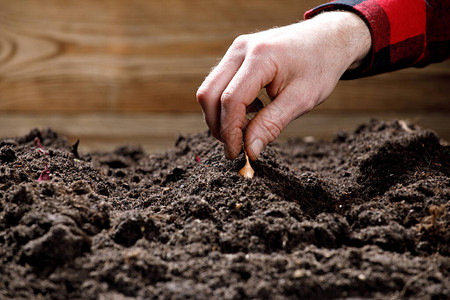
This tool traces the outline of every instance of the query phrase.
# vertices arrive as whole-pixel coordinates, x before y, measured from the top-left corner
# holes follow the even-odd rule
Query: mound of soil
[[[26,136],[0,140],[0,299],[69,299],[188,299],[292,299],[368,297],[382,299],[392,298],[450,299],[450,212],[450,147],[432,132],[400,121],[384,122],[374,120],[360,126],[353,132],[339,132],[332,142],[297,139],[269,146],[254,165],[255,178],[246,179],[236,174],[246,161],[242,155],[235,162],[224,159],[221,145],[207,133],[179,137],[167,153],[147,155],[138,147],[124,146],[111,153],[79,153],[65,139],[51,130],[33,130]]]

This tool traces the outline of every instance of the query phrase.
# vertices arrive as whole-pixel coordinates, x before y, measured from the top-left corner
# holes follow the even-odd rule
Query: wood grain
[[[73,143],[80,138],[80,150],[85,151],[109,151],[124,144],[141,145],[147,152],[160,152],[165,151],[172,145],[179,134],[202,132],[207,130],[202,115],[197,113],[181,114],[81,114],[70,115],[62,114],[0,114],[0,137],[10,137],[24,135],[34,128],[50,128],[68,137],[69,141]],[[292,122],[281,135],[278,140],[282,141],[292,137],[312,136],[318,139],[331,139],[340,130],[354,130],[356,126],[373,118],[385,120],[400,119],[415,123],[425,128],[435,130],[440,137],[450,142],[450,125],[448,113],[428,113],[418,112],[414,113],[354,112],[341,113],[320,111],[316,110]]]
[[[0,111],[53,111],[57,112],[124,111],[199,111],[194,98],[196,89],[208,71],[224,53],[235,37],[242,33],[263,29],[276,25],[294,22],[301,19],[304,11],[319,2],[314,0],[306,1],[283,0],[279,1],[218,1],[200,0],[182,1],[178,0],[160,1],[133,0],[129,1],[84,0],[80,1],[60,1],[56,0],[28,1],[2,0],[0,4]]]
[[[1,0],[0,5],[0,112],[56,112],[60,113],[119,112],[199,112],[199,107],[195,100],[195,91],[211,68],[224,53],[234,38],[241,34],[269,28],[276,25],[284,25],[302,19],[304,11],[321,3],[321,0],[250,0],[246,1],[230,0],[168,0],[164,1],[134,0],[89,0],[69,1],[49,0],[33,1]],[[328,101],[318,108],[329,111],[351,110],[394,111],[441,110],[450,111],[450,62],[419,70],[411,69],[357,81],[341,82]]]

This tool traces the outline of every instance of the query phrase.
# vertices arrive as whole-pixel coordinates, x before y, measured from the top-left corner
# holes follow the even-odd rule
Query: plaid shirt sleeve
[[[370,30],[372,38],[372,48],[361,66],[357,69],[348,71],[343,75],[342,79],[350,79],[368,76],[408,67],[422,67],[434,62],[440,62],[450,57],[450,0],[339,0],[321,5],[305,13],[305,19],[309,19],[323,11],[342,10],[351,11],[359,15],[366,23]]]

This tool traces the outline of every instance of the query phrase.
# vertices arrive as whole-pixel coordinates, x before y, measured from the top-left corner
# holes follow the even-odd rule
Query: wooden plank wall
[[[304,11],[322,2],[321,0],[189,0],[167,0],[163,1],[135,0],[83,0],[71,1],[49,0],[31,1],[1,0],[0,5],[0,112],[7,112],[173,112],[191,112],[200,110],[194,98],[196,89],[209,70],[224,53],[234,38],[240,34],[291,23],[301,19]],[[419,109],[450,110],[449,63],[420,70],[407,70],[397,73],[341,84],[331,98],[319,109],[336,110],[346,109],[357,110],[414,110]]]
[[[51,128],[66,136],[72,144],[79,139],[81,151],[110,151],[121,145],[128,144],[141,146],[148,152],[163,152],[173,145],[178,135],[200,132],[207,130],[201,114],[197,113],[169,114],[159,113],[155,114],[53,114],[6,114],[0,115],[0,137],[10,137],[23,135],[29,132],[31,128]],[[353,130],[360,124],[374,118],[385,120],[399,119],[414,123],[426,128],[432,128],[443,138],[450,142],[449,114],[439,113],[407,113],[385,112],[346,112],[346,114],[321,111],[316,110],[292,122],[281,134],[277,141],[282,141],[292,137],[305,137],[329,140],[333,138],[339,130]]]
[[[30,1],[2,0],[0,4],[0,107],[1,111],[110,112],[155,112],[170,111],[174,112],[199,111],[194,97],[196,89],[209,70],[224,53],[234,38],[240,34],[289,23],[302,19],[303,12],[319,1],[280,0],[275,1],[207,0],[130,0],[86,0],[68,1],[52,0]]]
[[[235,37],[241,34],[292,23],[302,19],[305,11],[321,3],[321,0],[97,0],[39,0],[0,0],[0,120],[0,135],[10,135],[22,119],[24,124],[44,124],[36,121],[51,118],[56,114],[94,114],[92,120],[104,117],[108,119],[117,114],[127,114],[127,118],[133,119],[132,114],[151,114],[164,113],[172,120],[177,121],[170,113],[199,113],[200,109],[195,99],[195,91],[211,68],[225,52]],[[318,107],[316,114],[331,114],[354,121],[356,113],[364,115],[386,112],[420,114],[426,118],[433,118],[428,113],[439,114],[440,121],[450,114],[450,62],[430,66],[424,69],[411,69],[355,81],[341,82],[328,101]],[[447,132],[450,126],[439,121],[440,126]],[[93,128],[92,135],[99,134]],[[34,118],[38,114],[45,117]],[[129,132],[134,130],[130,124]]]

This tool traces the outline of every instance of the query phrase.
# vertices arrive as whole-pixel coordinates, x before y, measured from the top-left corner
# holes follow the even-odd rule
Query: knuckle
[[[226,107],[230,105],[234,100],[234,96],[233,92],[227,90],[222,93],[220,100],[222,107]]]
[[[254,44],[251,49],[250,52],[252,55],[258,57],[269,54],[272,50],[273,49],[273,45],[269,42],[265,41],[259,41],[259,42]]]
[[[234,140],[236,136],[237,137],[242,133],[241,129],[243,124],[241,120],[237,117],[233,117],[233,119],[231,119],[226,122],[221,123],[220,132],[220,136],[224,139],[229,141]]]
[[[209,102],[210,98],[211,98],[210,93],[206,88],[201,87],[197,90],[196,97],[196,98],[199,104],[203,104]]]
[[[241,131],[240,133],[238,128],[234,128],[234,129],[223,132],[221,136],[223,140],[228,146],[229,150],[231,150],[230,152],[236,152],[232,150],[238,148],[239,148],[239,146],[242,142],[242,133]]]
[[[239,50],[244,50],[246,49],[249,42],[249,35],[245,34],[247,35],[241,35],[239,36],[233,41],[232,46],[234,49]]]
[[[319,95],[315,96],[311,96],[308,100],[307,98],[303,103],[303,113],[306,113],[310,111],[316,106],[319,101],[320,97]]]
[[[267,136],[268,138],[267,143],[269,143],[273,141],[279,136],[283,129],[281,124],[275,120],[269,119],[268,118],[260,121],[260,125],[263,129],[268,135]]]

